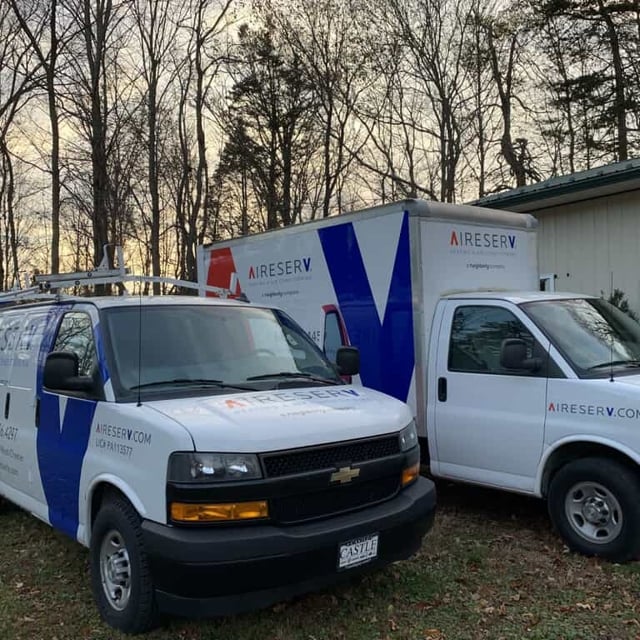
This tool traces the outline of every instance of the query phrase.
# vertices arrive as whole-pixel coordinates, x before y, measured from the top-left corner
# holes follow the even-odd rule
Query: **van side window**
[[[500,365],[500,354],[502,341],[508,338],[518,338],[525,341],[527,348],[527,357],[545,357],[545,352],[525,326],[509,311],[503,308],[494,306],[460,306],[455,310],[451,332],[448,367],[450,371],[491,373],[514,375],[514,371],[505,369]],[[530,372],[519,371],[516,375],[537,375]]]
[[[97,358],[91,318],[86,313],[78,312],[69,312],[63,318],[54,344],[53,351],[63,351],[75,353],[78,357],[79,365],[79,376],[92,376],[97,366]]]

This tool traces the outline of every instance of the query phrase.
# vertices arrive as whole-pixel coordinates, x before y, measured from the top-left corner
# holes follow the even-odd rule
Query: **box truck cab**
[[[0,312],[0,494],[89,548],[91,581],[95,601],[104,620],[124,632],[141,632],[154,625],[159,611],[191,616],[225,614],[261,606],[335,582],[413,554],[433,522],[435,498],[434,484],[418,475],[419,450],[413,414],[405,404],[378,391],[347,385],[303,330],[283,312],[268,306],[186,296],[69,298],[49,295],[50,302],[5,306]],[[353,351],[340,351],[336,357],[347,374],[358,370]]]
[[[540,292],[536,253],[536,220],[528,215],[458,205],[410,200],[200,248],[200,285],[230,285],[252,300],[274,300],[305,328],[330,358],[345,343],[359,346],[362,366],[356,381],[404,400],[412,407],[433,475],[546,498],[555,527],[572,549],[622,562],[640,554],[640,325],[601,299],[579,295]]]

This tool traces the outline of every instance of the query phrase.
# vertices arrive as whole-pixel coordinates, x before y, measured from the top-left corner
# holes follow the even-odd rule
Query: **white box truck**
[[[536,254],[536,220],[529,215],[417,200],[408,200],[279,230],[199,247],[199,285],[231,286],[236,295],[243,294],[254,302],[272,302],[289,311],[332,360],[341,344],[358,346],[362,356],[359,382],[410,403],[435,476],[518,492],[547,499],[551,519],[570,549],[622,562],[640,554],[640,325],[602,299],[583,295],[540,292]]]

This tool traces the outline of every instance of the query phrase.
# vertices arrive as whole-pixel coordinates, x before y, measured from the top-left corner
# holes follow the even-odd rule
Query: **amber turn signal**
[[[194,523],[260,519],[268,518],[268,506],[267,501],[253,501],[251,502],[208,504],[196,503],[171,503],[170,508],[171,519],[176,522]]]
[[[413,482],[418,478],[420,470],[420,465],[418,461],[416,463],[404,469],[402,473],[402,478],[401,482],[403,487]]]

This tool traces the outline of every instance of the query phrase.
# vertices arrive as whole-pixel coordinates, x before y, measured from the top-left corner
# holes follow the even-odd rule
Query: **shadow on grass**
[[[486,517],[496,521],[502,522],[511,520],[515,517],[524,521],[537,522],[548,517],[545,501],[524,495],[443,480],[435,480],[438,493],[438,503],[440,508],[451,513],[459,512]]]

